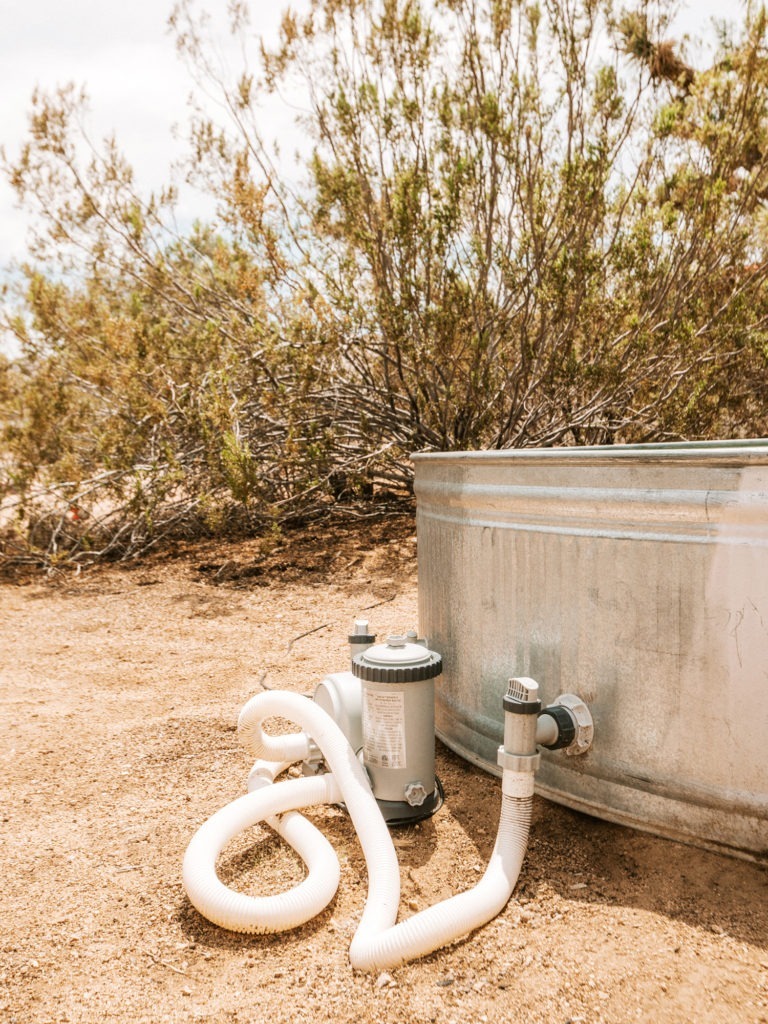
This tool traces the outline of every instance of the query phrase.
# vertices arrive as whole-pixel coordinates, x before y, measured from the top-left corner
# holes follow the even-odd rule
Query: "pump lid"
[[[405,636],[389,636],[386,643],[373,646],[363,653],[354,656],[352,660],[352,670],[355,676],[366,681],[392,683],[425,680],[439,676],[442,670],[442,660],[440,655],[417,643],[410,642]]]

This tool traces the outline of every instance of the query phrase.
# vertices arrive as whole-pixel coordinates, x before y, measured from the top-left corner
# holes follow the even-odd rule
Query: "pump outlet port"
[[[585,703],[575,694],[562,694],[556,698],[555,703],[541,710],[537,727],[537,740],[540,745],[550,750],[562,749],[570,756],[584,754],[591,746],[594,734],[594,723],[590,712]]]

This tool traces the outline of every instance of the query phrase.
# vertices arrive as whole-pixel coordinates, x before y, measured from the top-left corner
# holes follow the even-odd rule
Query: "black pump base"
[[[390,801],[377,799],[377,803],[388,827],[393,828],[415,824],[430,817],[436,813],[444,803],[444,791],[439,778],[435,777],[435,789],[432,795],[424,801],[421,805],[413,806],[404,801]]]

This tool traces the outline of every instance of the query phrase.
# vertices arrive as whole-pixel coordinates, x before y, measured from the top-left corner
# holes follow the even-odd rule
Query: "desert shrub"
[[[259,69],[220,70],[202,14],[185,1],[171,19],[180,49],[201,87],[217,90],[228,117],[216,123],[200,109],[190,117],[190,178],[216,195],[218,219],[181,234],[173,227],[174,191],[142,199],[115,142],[88,149],[80,128],[84,98],[70,89],[34,98],[28,145],[6,172],[38,220],[11,328],[21,343],[22,357],[0,369],[0,412],[10,552],[41,561],[134,555],[172,534],[257,528],[410,491],[410,451],[740,436],[765,432],[767,326],[768,69],[765,14],[750,12],[734,37],[722,36],[714,65],[697,70],[666,37],[662,3],[618,14],[598,0],[533,4],[503,0],[314,0],[305,16],[285,15],[278,49],[261,52]],[[259,130],[260,98],[299,79],[304,85],[307,152],[299,172],[281,175]],[[251,43],[246,6],[230,4],[233,31]]]

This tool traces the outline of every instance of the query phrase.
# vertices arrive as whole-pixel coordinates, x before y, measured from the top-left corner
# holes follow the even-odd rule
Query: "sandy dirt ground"
[[[82,1022],[435,1022],[441,1024],[673,1024],[768,1023],[768,872],[762,867],[700,851],[582,816],[538,798],[529,849],[516,893],[500,917],[459,943],[387,974],[367,975],[350,969],[347,950],[362,910],[366,889],[365,865],[350,824],[338,807],[310,813],[338,850],[343,876],[336,899],[317,919],[294,932],[264,937],[231,934],[208,923],[190,906],[181,884],[181,862],[189,838],[208,816],[244,791],[250,758],[238,743],[234,727],[241,705],[262,686],[310,692],[325,672],[346,668],[349,625],[364,610],[379,635],[416,626],[416,547],[412,521],[405,517],[361,528],[315,529],[279,541],[197,545],[135,566],[0,585],[1,816],[0,837],[0,1019],[7,1024]],[[402,868],[401,918],[476,882],[492,847],[500,799],[500,783],[438,746],[437,763],[447,802],[435,818],[394,835]],[[219,874],[242,891],[265,893],[283,890],[303,877],[301,864],[268,830],[254,829],[225,849]]]

